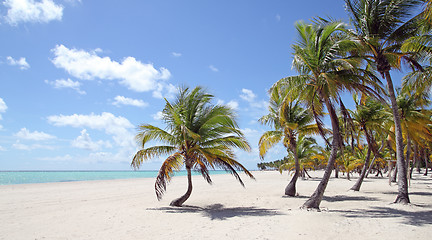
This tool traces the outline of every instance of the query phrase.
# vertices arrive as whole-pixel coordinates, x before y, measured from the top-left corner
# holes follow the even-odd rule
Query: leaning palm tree
[[[412,12],[424,1],[418,0],[345,0],[346,4],[346,8],[350,16],[350,19],[355,29],[355,34],[359,44],[355,54],[364,57],[369,64],[373,65],[387,82],[388,92],[391,104],[395,127],[398,177],[398,195],[394,203],[409,203],[408,189],[406,168],[403,151],[403,141],[401,123],[392,79],[390,73],[391,69],[400,69],[402,61],[409,63],[414,67],[419,67],[419,65],[414,59],[415,55],[408,52],[402,52],[400,48],[403,42],[412,37],[416,30],[417,22],[412,20]]]
[[[166,190],[166,186],[176,171],[181,170],[184,164],[187,172],[188,186],[187,192],[179,198],[172,201],[170,206],[180,206],[190,197],[192,190],[192,181],[191,170],[198,170],[208,183],[212,183],[209,173],[209,169],[221,168],[234,175],[241,185],[245,186],[236,170],[243,170],[247,176],[254,178],[252,174],[241,164],[235,160],[234,148],[250,151],[250,147],[242,133],[239,129],[235,119],[235,115],[231,108],[221,105],[211,105],[213,96],[207,93],[199,86],[192,90],[188,88],[180,88],[176,99],[172,104],[167,99],[162,118],[166,126],[165,130],[158,127],[147,124],[139,126],[140,130],[136,138],[142,149],[137,152],[130,165],[136,169],[146,160],[164,155],[169,155],[162,164],[155,185],[156,195],[159,201]],[[147,147],[147,143],[152,140],[164,143],[167,145]]]
[[[259,119],[261,123],[270,125],[275,130],[267,131],[261,136],[259,143],[259,153],[262,160],[266,154],[267,151],[278,143],[282,141],[285,147],[293,154],[295,161],[295,173],[290,182],[285,189],[285,195],[292,196],[296,196],[296,183],[300,173],[300,169],[299,160],[297,152],[297,142],[298,134],[313,134],[318,132],[317,124],[312,124],[313,118],[309,111],[301,107],[300,102],[295,100],[298,96],[287,95],[287,89],[276,86],[271,89],[270,94],[269,114],[266,115]]]
[[[318,209],[331,174],[334,165],[338,150],[342,148],[343,144],[338,119],[335,108],[335,104],[340,103],[340,98],[339,94],[344,90],[353,91],[361,90],[370,94],[374,93],[373,89],[367,86],[370,85],[378,86],[371,80],[374,76],[365,71],[360,74],[360,60],[354,57],[350,58],[346,58],[344,53],[352,47],[352,42],[344,33],[346,29],[344,24],[339,22],[331,22],[321,21],[315,24],[308,24],[301,22],[296,23],[296,29],[298,33],[299,39],[297,43],[293,45],[294,55],[293,66],[300,75],[283,78],[272,86],[284,85],[288,89],[300,92],[299,99],[312,113],[323,137],[328,145],[330,145],[324,135],[322,120],[324,104],[331,121],[332,135],[331,152],[324,175],[321,181],[312,196],[304,203],[303,208],[314,208]]]
[[[359,191],[362,183],[369,167],[370,156],[373,152],[376,158],[380,157],[380,155],[375,138],[374,133],[385,133],[389,124],[389,117],[386,111],[384,111],[384,106],[379,102],[369,97],[365,97],[365,101],[356,105],[356,111],[351,111],[351,115],[353,120],[359,131],[359,133],[363,133],[365,138],[368,145],[368,153],[366,154],[365,163],[360,175],[353,187],[350,189],[355,191]]]

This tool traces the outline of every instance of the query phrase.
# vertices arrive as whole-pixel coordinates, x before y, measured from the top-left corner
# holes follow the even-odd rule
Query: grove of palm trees
[[[333,170],[342,171],[349,180],[354,171],[360,174],[352,190],[359,191],[363,180],[372,171],[382,175],[389,170],[390,177],[397,178],[398,192],[394,203],[410,204],[408,180],[415,166],[420,172],[420,167],[424,167],[426,174],[430,163],[429,147],[432,139],[432,116],[430,110],[430,74],[429,66],[431,62],[430,42],[430,1],[400,1],[346,0],[346,10],[350,19],[349,23],[318,18],[309,23],[301,22],[295,23],[298,34],[297,42],[292,45],[293,53],[293,67],[297,72],[298,76],[289,76],[276,82],[270,90],[271,100],[283,98],[277,105],[271,104],[269,109],[270,113],[279,124],[271,124],[276,131],[285,131],[285,137],[289,139],[293,124],[298,127],[297,123],[284,126],[285,108],[294,101],[307,110],[309,115],[314,118],[319,134],[324,140],[325,146],[315,147],[314,154],[304,161],[303,169],[325,168],[325,174],[311,197],[303,204],[304,208],[319,208],[326,187]],[[282,170],[295,159],[295,173],[292,179],[297,179],[300,164],[298,161],[301,150],[286,144],[294,158],[288,158],[267,164],[258,164],[262,168],[268,166]],[[352,109],[347,109],[341,96],[345,92],[351,93],[355,104]],[[396,71],[402,71],[405,75],[399,84],[395,84],[391,74]],[[273,96],[275,89],[288,89],[279,96]],[[311,136],[312,132],[297,131],[296,135]],[[388,164],[395,161],[396,170],[391,173]],[[323,119],[330,119],[330,127],[326,127]],[[260,146],[272,146],[264,141],[260,141]],[[269,139],[269,134],[265,133],[261,139]],[[279,140],[273,137],[272,144]]]
[[[324,174],[313,194],[303,203],[302,208],[318,210],[332,173],[338,178],[340,171],[349,181],[353,175],[359,174],[351,190],[360,191],[363,180],[372,174],[383,177],[386,173],[390,180],[398,185],[398,193],[394,203],[410,204],[409,191],[409,179],[415,166],[418,172],[423,167],[426,175],[430,164],[432,133],[432,117],[430,107],[430,90],[432,83],[430,75],[431,53],[430,22],[430,1],[412,0],[345,0],[349,22],[317,17],[309,22],[296,21],[297,40],[292,46],[292,67],[298,74],[277,80],[270,88],[269,113],[258,121],[271,128],[261,136],[258,144],[260,157],[264,162],[266,154],[277,144],[281,142],[287,150],[287,155],[284,159],[259,163],[258,167],[262,169],[293,170],[293,175],[284,192],[286,196],[295,197],[297,193],[296,183],[299,177],[304,178],[310,170],[323,169]],[[243,184],[235,169],[242,170],[253,179],[252,174],[236,160],[232,147],[251,150],[236,123],[233,111],[228,107],[209,104],[212,97],[198,86],[195,90],[181,89],[174,104],[167,101],[163,113],[163,119],[167,125],[165,130],[148,124],[141,125],[137,140],[143,149],[137,152],[132,162],[133,168],[139,168],[143,161],[160,155],[170,154],[161,167],[155,186],[157,197],[161,198],[173,174],[185,165],[188,175],[188,189],[185,195],[170,203],[174,206],[181,206],[190,196],[192,189],[191,170],[197,170],[211,184],[208,168],[220,167],[233,174]],[[158,140],[169,145],[146,147],[148,140]],[[392,74],[397,71],[404,74],[403,79],[394,79]],[[352,100],[341,96],[350,92]],[[322,145],[317,144],[317,138],[321,138]]]

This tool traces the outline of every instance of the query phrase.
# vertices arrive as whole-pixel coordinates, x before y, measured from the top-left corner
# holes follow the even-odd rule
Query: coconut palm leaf
[[[156,195],[158,200],[160,200],[166,190],[166,185],[171,179],[174,173],[174,171],[178,171],[182,168],[183,164],[183,157],[182,155],[178,153],[174,153],[174,154],[168,157],[163,163],[159,171],[159,173],[156,179],[155,186]]]
[[[147,124],[141,125],[136,138],[142,149],[135,154],[131,164],[135,169],[139,168],[143,162],[151,158],[171,154],[163,163],[156,180],[155,187],[157,197],[159,201],[166,190],[166,186],[175,172],[180,170],[185,165],[188,177],[188,191],[181,197],[173,201],[171,205],[180,206],[188,199],[192,191],[191,170],[199,171],[208,184],[212,182],[208,170],[220,167],[234,175],[243,186],[244,184],[235,170],[242,170],[248,176],[253,178],[252,174],[242,165],[236,161],[233,149],[237,148],[250,152],[250,146],[238,126],[233,110],[226,106],[212,104],[213,95],[206,93],[203,88],[199,87],[192,89],[183,86],[179,91],[174,101],[170,102],[165,99],[166,104],[162,112],[162,119],[166,126],[165,130]],[[146,147],[147,143],[152,140],[167,144],[160,146]]]

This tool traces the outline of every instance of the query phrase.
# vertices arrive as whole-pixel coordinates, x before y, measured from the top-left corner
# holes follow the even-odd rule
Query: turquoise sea
[[[129,179],[134,178],[154,178],[158,175],[158,171],[0,171],[0,185],[24,184],[39,183],[62,182],[84,181],[97,180]],[[174,174],[177,176],[186,176],[186,171],[181,171]],[[225,174],[225,171],[210,171],[210,174]],[[196,175],[200,173],[194,172],[192,173]]]

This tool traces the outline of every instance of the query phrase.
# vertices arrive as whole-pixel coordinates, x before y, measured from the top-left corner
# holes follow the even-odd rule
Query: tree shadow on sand
[[[410,194],[409,195],[425,196],[432,196],[432,192],[419,192],[421,191],[417,192],[413,191],[408,193]],[[397,192],[382,192],[382,194],[397,195]]]
[[[324,201],[331,202],[348,201],[376,201],[379,199],[377,198],[372,197],[356,196],[355,196],[337,195],[335,196],[324,196],[323,199]]]
[[[412,212],[400,209],[396,209],[389,207],[372,207],[368,210],[363,209],[361,210],[332,210],[332,212],[337,212],[342,213],[345,217],[350,218],[377,218],[381,219],[386,218],[397,218],[401,220],[401,223],[409,225],[417,226],[432,225],[432,210],[424,211],[420,211]]]
[[[254,216],[258,217],[261,216],[269,216],[282,215],[284,214],[274,209],[270,209],[253,207],[238,207],[228,208],[221,204],[212,204],[214,205],[209,205],[205,207],[201,207],[184,205],[183,207],[172,207],[150,208],[146,210],[160,210],[164,211],[168,213],[200,213],[204,216],[209,218],[212,220],[225,220],[233,217]]]

